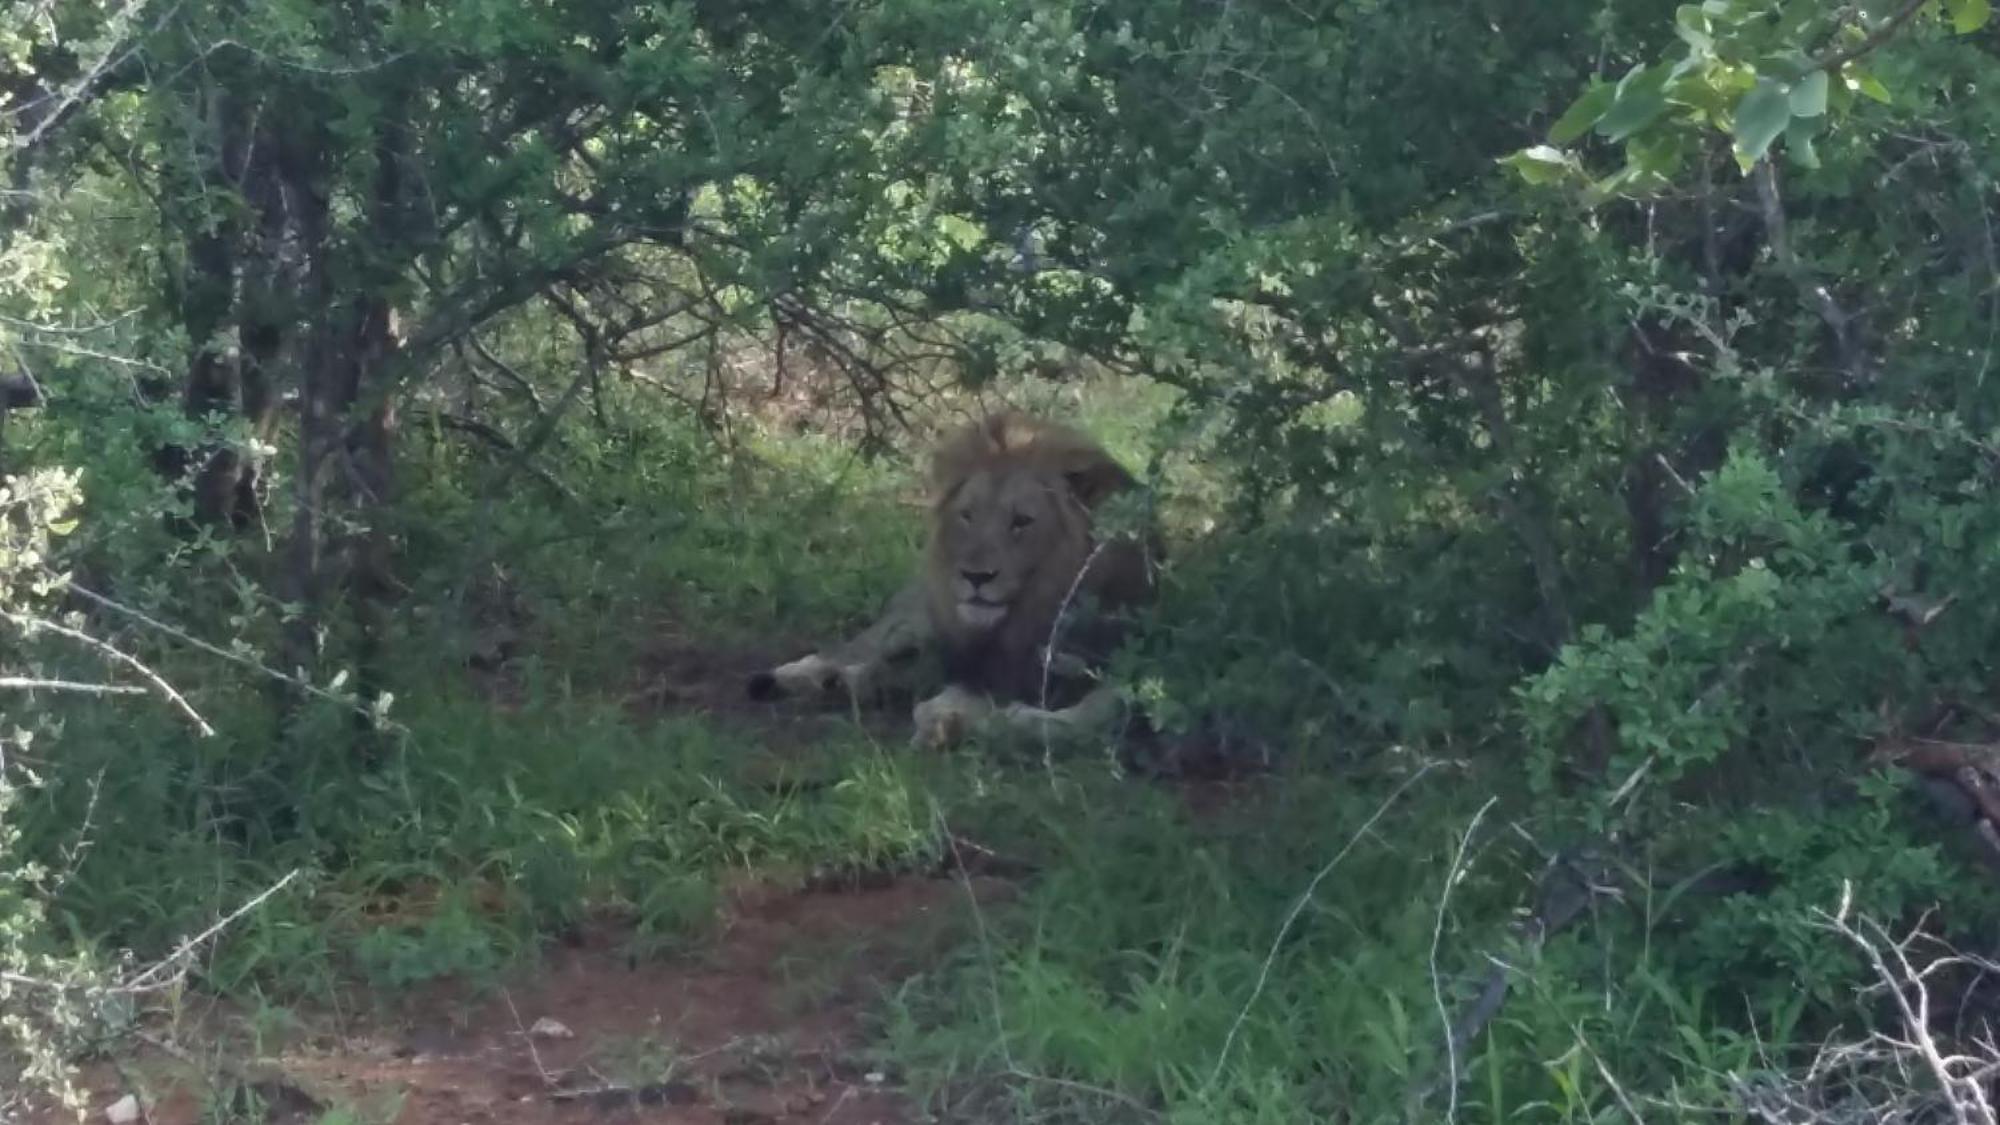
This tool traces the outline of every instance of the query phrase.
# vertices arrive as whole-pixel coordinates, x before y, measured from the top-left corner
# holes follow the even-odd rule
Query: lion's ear
[[[1064,467],[1063,475],[1072,494],[1085,509],[1094,510],[1105,500],[1135,484],[1134,478],[1118,463],[1100,454],[1083,455]]]

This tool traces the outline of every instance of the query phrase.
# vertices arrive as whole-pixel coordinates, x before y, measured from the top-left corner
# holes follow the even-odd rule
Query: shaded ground
[[[682,957],[634,958],[620,929],[604,924],[579,934],[522,977],[477,993],[452,983],[423,986],[402,996],[364,995],[351,1010],[305,1016],[276,1043],[248,1036],[249,1014],[239,1011],[180,1021],[185,1043],[162,1031],[149,1036],[136,1055],[94,1067],[85,1075],[93,1121],[126,1095],[137,1096],[145,1123],[193,1125],[233,1109],[236,1120],[394,1122],[400,1125],[625,1121],[686,1125],[898,1125],[922,1120],[901,1092],[896,1068],[868,1054],[864,1019],[886,990],[965,939],[975,904],[1004,899],[1013,886],[994,877],[881,876],[858,886],[778,892],[752,884],[735,890],[716,929],[699,949]],[[749,701],[743,687],[750,673],[799,653],[771,648],[721,651],[665,635],[634,669],[629,685],[608,685],[635,714],[702,714],[747,731],[782,761],[856,718],[847,710],[780,707]],[[908,738],[906,707],[862,714],[863,728],[878,739]],[[505,659],[478,670],[500,708],[511,703],[511,671]]]
[[[1003,882],[910,878],[868,891],[780,893],[741,891],[711,946],[685,961],[633,962],[616,931],[598,930],[553,953],[534,977],[476,997],[433,986],[390,1001],[377,1014],[334,1021],[267,1057],[227,1068],[236,1083],[254,1087],[273,1120],[315,1120],[326,1108],[400,1125],[638,1121],[678,1125],[901,1125],[920,1119],[898,1089],[899,1074],[866,1052],[863,1016],[887,988],[962,938],[974,899],[991,903],[1011,890]],[[91,1112],[96,1118],[126,1093],[140,1094],[149,1121],[165,1125],[195,1125],[215,1104],[248,1103],[195,1054],[160,1038],[141,1059],[90,1074]]]

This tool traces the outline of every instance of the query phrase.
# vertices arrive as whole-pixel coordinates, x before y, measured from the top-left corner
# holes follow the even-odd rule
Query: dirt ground
[[[246,1013],[220,1009],[146,1036],[137,1053],[85,1071],[89,1120],[105,1123],[108,1109],[130,1094],[149,1125],[194,1125],[231,1109],[235,1120],[393,1122],[397,1125],[454,1125],[639,1122],[667,1125],[912,1125],[921,1120],[893,1066],[869,1054],[865,1018],[887,990],[965,939],[975,907],[1004,900],[1015,885],[987,875],[932,877],[916,874],[873,880],[867,887],[780,892],[754,885],[736,888],[710,940],[686,955],[634,959],[618,927],[607,924],[579,932],[520,977],[476,993],[454,983],[426,986],[399,997],[363,996],[351,1010],[304,1015],[277,1043],[248,1041]],[[637,669],[623,700],[637,716],[698,712],[752,734],[779,756],[811,744],[847,716],[835,709],[777,708],[749,702],[743,688],[749,673],[794,653],[713,650],[678,641],[669,631]],[[907,737],[906,710],[864,716],[864,727],[884,737]],[[510,673],[503,662],[486,673],[496,707],[509,705]]]
[[[685,959],[634,961],[614,930],[591,931],[552,953],[531,977],[473,997],[443,986],[414,991],[366,1017],[331,1018],[268,1057],[227,1065],[228,1076],[217,1081],[218,1066],[158,1036],[138,1058],[89,1072],[90,1112],[95,1120],[127,1093],[139,1096],[146,1123],[194,1125],[219,1103],[248,1108],[253,1091],[271,1121],[314,1121],[327,1111],[346,1109],[358,1120],[414,1125],[503,1123],[642,1122],[677,1125],[907,1125],[923,1119],[899,1088],[900,1074],[866,1052],[863,1016],[887,989],[962,936],[974,902],[995,903],[1012,890],[999,880],[910,877],[876,889],[787,893],[741,889],[713,943]]]

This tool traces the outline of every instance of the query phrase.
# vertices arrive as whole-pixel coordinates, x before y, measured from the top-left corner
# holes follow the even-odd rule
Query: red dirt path
[[[913,972],[963,932],[973,899],[996,901],[1012,889],[997,881],[908,878],[878,889],[800,893],[743,892],[711,946],[687,958],[633,963],[614,934],[599,932],[556,951],[529,978],[480,997],[455,996],[444,986],[413,991],[384,1012],[242,1068],[262,1085],[266,1099],[299,1103],[269,1120],[311,1121],[318,1117],[300,1091],[323,1107],[351,1109],[355,1120],[434,1125],[636,1122],[681,1125],[911,1125],[923,1119],[896,1086],[898,1076],[863,1055],[862,1017],[881,989]],[[154,1125],[197,1125],[215,1089],[189,1065],[158,1052],[136,1065],[98,1068],[89,1076],[93,1119],[127,1092],[140,1094]],[[569,1037],[532,1036],[526,1030],[545,1018],[561,1023]]]

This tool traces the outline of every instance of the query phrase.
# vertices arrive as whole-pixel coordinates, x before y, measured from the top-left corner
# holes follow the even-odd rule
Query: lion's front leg
[[[1123,696],[1114,688],[1101,685],[1072,706],[1054,710],[1018,703],[999,709],[993,717],[991,724],[997,732],[1014,739],[1024,739],[1043,744],[1100,741],[1111,736],[1126,719],[1126,706]]]
[[[746,686],[752,699],[815,698],[838,694],[857,700],[870,697],[892,679],[891,670],[912,664],[932,644],[933,632],[925,606],[922,581],[912,581],[890,599],[874,622],[848,641],[753,675]]]
[[[1111,737],[1126,717],[1126,703],[1116,688],[1100,687],[1069,708],[1047,709],[1018,702],[997,708],[987,696],[954,685],[915,707],[913,741],[922,748],[939,749],[953,745],[974,733],[1015,742],[1043,745],[1087,743]]]

